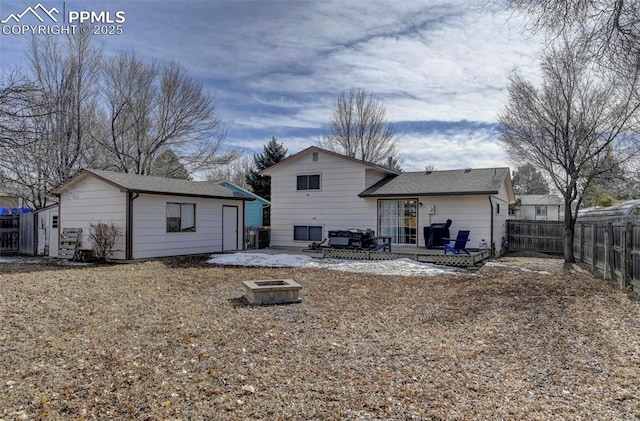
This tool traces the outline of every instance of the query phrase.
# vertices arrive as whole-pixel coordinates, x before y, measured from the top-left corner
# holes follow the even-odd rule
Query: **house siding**
[[[133,259],[208,253],[222,251],[222,206],[237,206],[239,219],[238,236],[238,245],[241,250],[243,243],[243,231],[242,227],[243,201],[146,194],[142,194],[133,201],[132,216]],[[179,203],[196,203],[196,232],[166,232],[166,206],[168,202]]]
[[[451,219],[450,236],[455,239],[459,230],[471,230],[468,244],[469,248],[479,248],[483,239],[490,247],[491,233],[491,217],[493,213],[493,239],[497,254],[502,254],[502,241],[506,234],[506,221],[508,217],[508,196],[506,187],[504,183],[497,195],[437,196],[419,197],[419,202],[423,204],[418,210],[418,243],[420,247],[424,247],[426,243],[423,235],[424,227],[429,226],[433,223],[445,223],[447,219]],[[435,213],[429,214],[428,208],[434,205]]]
[[[62,233],[64,228],[81,228],[82,230],[78,247],[82,249],[92,249],[92,245],[89,239],[89,233],[90,225],[99,223],[114,224],[120,228],[121,234],[118,238],[113,249],[112,258],[117,259],[125,259],[125,246],[126,236],[125,232],[126,222],[126,205],[125,194],[115,187],[92,177],[87,177],[74,185],[72,189],[60,195],[59,233]]]
[[[273,172],[271,179],[272,210],[271,215],[271,245],[276,247],[291,246],[306,246],[309,241],[293,241],[293,226],[321,226],[323,230],[323,238],[327,238],[329,230],[342,229],[376,229],[377,202],[357,197],[365,188],[384,178],[384,174],[366,168],[356,163],[351,163],[339,157],[324,153],[318,151],[318,160],[313,162],[311,153],[304,155]],[[296,176],[308,174],[321,174],[321,190],[296,190]]]

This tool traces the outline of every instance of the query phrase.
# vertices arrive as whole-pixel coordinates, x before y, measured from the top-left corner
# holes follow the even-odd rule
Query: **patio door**
[[[378,236],[391,236],[391,242],[397,244],[417,244],[417,199],[412,199],[392,200],[382,199],[378,201]]]

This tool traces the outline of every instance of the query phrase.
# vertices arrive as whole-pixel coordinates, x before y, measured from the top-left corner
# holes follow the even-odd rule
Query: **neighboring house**
[[[512,218],[520,220],[536,220],[559,221],[564,219],[564,206],[562,198],[557,195],[517,195]]]
[[[459,229],[471,230],[469,247],[478,247],[482,241],[494,244],[497,252],[501,252],[509,204],[515,202],[508,168],[498,168],[416,172],[398,172],[392,169],[312,146],[262,171],[261,175],[271,176],[271,246],[305,246],[312,241],[321,241],[328,236],[328,230],[349,229],[373,229],[379,235],[392,236],[392,243],[425,247],[423,229],[434,223],[452,219],[451,236],[455,237]]]
[[[80,249],[92,249],[88,236],[90,225],[99,223],[114,224],[120,227],[121,232],[111,257],[117,260],[125,260],[216,252],[243,249],[245,201],[254,200],[216,184],[177,179],[129,174],[98,170],[85,170],[53,190],[59,201],[59,213],[58,226],[61,234],[65,228],[81,228]]]
[[[230,190],[241,194],[245,196],[253,198],[255,200],[245,203],[245,218],[244,223],[247,228],[254,227],[260,227],[264,226],[263,212],[265,208],[270,206],[270,202],[263,198],[235,184],[228,181],[217,181],[218,184]]]

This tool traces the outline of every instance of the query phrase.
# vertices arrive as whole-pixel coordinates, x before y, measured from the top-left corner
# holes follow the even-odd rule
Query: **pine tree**
[[[253,160],[253,167],[247,176],[247,183],[255,194],[267,200],[271,201],[271,181],[270,177],[261,176],[259,172],[264,169],[269,167],[285,159],[287,152],[282,143],[278,143],[277,138],[273,137],[264,147],[263,153],[254,155]]]
[[[514,172],[512,180],[514,192],[519,195],[542,195],[549,194],[549,189],[548,184],[541,172],[539,172],[532,164],[528,163],[521,166]]]
[[[151,175],[170,178],[187,179],[191,179],[184,165],[180,161],[179,157],[170,149],[167,149],[158,156],[155,160],[151,171]]]

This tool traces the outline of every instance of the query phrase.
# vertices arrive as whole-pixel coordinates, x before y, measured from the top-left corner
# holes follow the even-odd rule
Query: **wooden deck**
[[[490,252],[488,249],[482,250],[469,250],[471,254],[452,254],[448,253],[445,255],[443,249],[429,249],[410,246],[393,246],[391,251],[372,251],[349,249],[323,248],[322,253],[323,258],[362,260],[391,260],[403,258],[407,258],[421,262],[434,264],[438,265],[460,267],[474,267],[483,265],[490,257]]]

